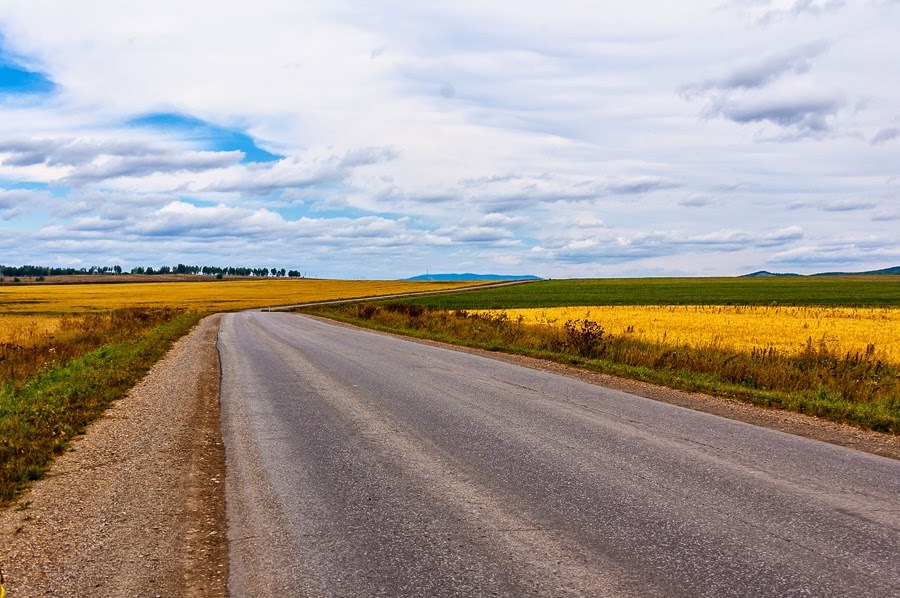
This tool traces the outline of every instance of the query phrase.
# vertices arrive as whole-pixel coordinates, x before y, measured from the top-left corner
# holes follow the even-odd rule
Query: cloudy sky
[[[296,268],[314,277],[397,278],[431,271],[533,274],[552,277],[740,274],[759,269],[778,271],[866,270],[900,264],[900,0],[469,1],[256,0],[251,3],[187,0],[146,2],[32,0],[0,3],[0,263],[65,266],[198,264]]]

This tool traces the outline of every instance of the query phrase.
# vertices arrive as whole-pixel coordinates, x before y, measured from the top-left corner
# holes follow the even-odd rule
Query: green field
[[[520,285],[467,292],[405,299],[404,303],[434,308],[453,309],[484,309],[602,305],[774,305],[870,307],[900,307],[900,276],[836,276],[830,277],[716,278],[579,279],[542,281]]]

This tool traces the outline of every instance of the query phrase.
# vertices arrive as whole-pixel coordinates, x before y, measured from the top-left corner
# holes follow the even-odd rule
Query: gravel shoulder
[[[134,389],[89,427],[88,433],[72,443],[72,449],[55,460],[47,478],[39,481],[16,504],[0,512],[0,561],[10,598],[37,596],[224,596],[227,573],[224,484],[224,453],[219,427],[219,363],[216,345],[219,316],[210,316],[182,338]]]

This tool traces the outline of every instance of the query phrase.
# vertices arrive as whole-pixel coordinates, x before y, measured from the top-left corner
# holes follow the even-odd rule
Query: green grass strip
[[[171,347],[174,342],[188,332],[204,315],[188,312],[154,328],[136,338],[104,346],[76,359],[44,371],[17,388],[9,382],[0,387],[0,505],[10,502],[33,481],[43,476],[49,468],[53,455],[64,451],[73,437],[81,433],[115,401],[124,397],[127,393]]]

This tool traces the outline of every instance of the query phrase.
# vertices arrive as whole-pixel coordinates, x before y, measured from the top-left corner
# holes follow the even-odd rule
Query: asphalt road
[[[226,450],[226,488],[230,549],[230,596],[261,596],[900,596],[900,462],[736,422],[494,360],[325,323],[290,313],[244,313],[225,315],[220,328],[222,429]]]

